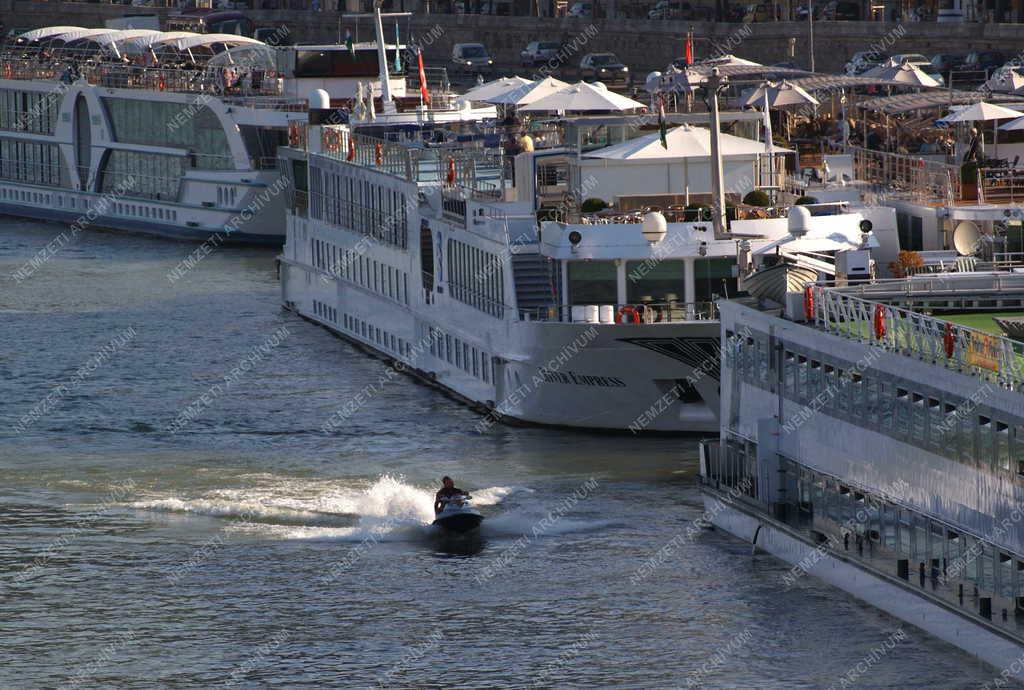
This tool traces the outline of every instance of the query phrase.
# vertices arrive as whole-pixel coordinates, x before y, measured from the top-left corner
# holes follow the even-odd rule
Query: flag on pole
[[[345,44],[350,54],[350,57],[355,58],[355,49],[353,40],[350,29],[346,28],[345,35]]]
[[[371,123],[376,120],[375,103],[372,83],[368,82],[366,86],[367,98],[367,105],[368,119]]]
[[[401,73],[402,69],[402,65],[400,55],[400,48],[399,27],[396,20],[395,27],[395,48],[394,69],[395,73]]]
[[[685,44],[685,62],[687,66],[691,66],[694,62],[693,55],[693,48],[692,33],[687,33],[687,36]]]
[[[421,48],[417,47],[418,72],[420,87],[421,99],[424,104],[430,106],[430,98],[427,86],[423,57]]]
[[[364,87],[362,82],[357,82],[357,92],[355,106],[355,112],[357,119],[361,120],[366,118],[366,109],[364,99]]]
[[[664,102],[664,96],[659,95],[658,100],[658,117],[660,142],[663,148],[668,149],[667,136],[667,126]]]
[[[770,114],[768,88],[765,86],[763,97],[763,124],[765,131],[765,152],[767,159],[769,178],[769,185],[773,185],[772,179],[774,175],[773,166],[773,157],[772,153],[773,147],[773,135]]]

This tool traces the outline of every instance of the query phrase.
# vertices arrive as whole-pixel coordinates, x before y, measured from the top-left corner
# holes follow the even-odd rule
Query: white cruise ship
[[[454,110],[456,119],[479,114],[439,93],[435,109],[419,108],[415,99],[405,99],[405,75],[394,71],[392,55],[403,47],[382,42],[380,13],[376,13],[377,41],[351,46],[273,46],[239,35],[102,29],[62,26],[32,30],[6,45],[0,55],[0,213],[181,238],[281,245],[284,225],[283,185],[276,159],[278,146],[300,143],[308,113],[307,96],[314,91],[327,92],[328,106],[350,105],[363,86],[384,101],[381,116],[365,123],[380,126],[391,118],[401,122],[444,120],[437,110]],[[348,121],[347,109],[322,113],[332,121]]]
[[[720,339],[714,298],[736,295],[736,255],[775,250],[772,241],[790,237],[786,208],[757,213],[762,217],[733,221],[726,236],[684,208],[622,210],[590,216],[568,209],[564,222],[537,222],[538,208],[550,199],[568,199],[594,191],[593,175],[580,173],[581,151],[555,147],[517,155],[512,166],[494,150],[394,143],[350,132],[346,127],[316,126],[309,128],[308,150],[282,149],[282,168],[290,178],[287,235],[280,271],[283,305],[487,413],[488,419],[602,430],[669,433],[706,432],[718,428]],[[865,214],[839,206],[822,208],[820,243],[810,234],[801,239],[801,250],[829,252],[858,245]],[[607,183],[624,189],[641,170],[627,166],[615,177],[603,163]],[[875,209],[872,217],[877,232],[897,230],[891,209]],[[725,167],[749,183],[738,159]],[[566,142],[587,139],[582,132],[568,132]],[[610,123],[601,119],[593,128],[607,132]],[[681,134],[699,138],[698,127]],[[687,165],[699,176],[695,159]]]

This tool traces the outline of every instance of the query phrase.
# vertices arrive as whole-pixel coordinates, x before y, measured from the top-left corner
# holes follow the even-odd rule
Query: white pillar
[[[627,301],[627,284],[626,263],[625,259],[619,259],[616,266],[617,300],[618,305],[625,305]]]
[[[693,320],[696,318],[695,308],[694,304],[696,300],[695,289],[695,259],[687,256],[684,260],[684,302],[686,305],[688,319]]]

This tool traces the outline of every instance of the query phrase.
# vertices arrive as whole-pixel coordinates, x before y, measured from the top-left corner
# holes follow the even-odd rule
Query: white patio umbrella
[[[914,65],[907,63],[898,63],[891,58],[885,62],[865,72],[862,76],[881,80],[922,87],[935,87],[940,86],[938,81],[924,72]]]
[[[497,97],[531,83],[530,80],[517,76],[511,76],[498,79],[479,85],[471,89],[464,94],[464,100],[473,101],[489,102],[492,98]]]
[[[998,127],[999,130],[1008,131],[1015,131],[1024,130],[1024,115],[1010,122],[1005,124]]]
[[[981,89],[991,92],[1006,93],[1018,93],[1024,86],[1024,75],[1022,75],[1015,69],[998,70],[982,85]]]
[[[742,103],[743,107],[764,106],[766,93],[768,106],[775,109],[798,108],[810,105],[819,105],[819,101],[801,87],[790,82],[784,80],[778,83],[765,82],[751,93]]]
[[[488,102],[497,105],[509,105],[524,106],[559,91],[570,84],[550,76],[523,85],[518,88],[487,100]]]
[[[945,117],[938,122],[948,123],[997,121],[1024,117],[1022,112],[987,102],[980,101]],[[994,124],[993,129],[993,155],[997,155],[998,147],[997,137],[998,129]]]
[[[602,85],[579,82],[520,108],[521,111],[568,112],[601,112],[606,111],[625,112],[646,108],[644,104],[612,92]]]

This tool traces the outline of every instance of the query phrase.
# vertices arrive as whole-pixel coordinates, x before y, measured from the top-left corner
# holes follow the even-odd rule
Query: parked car
[[[479,43],[458,43],[453,46],[452,53],[452,63],[456,72],[473,73],[489,72],[493,66],[493,61],[484,45]]]
[[[528,44],[524,50],[520,53],[521,65],[529,67],[546,62],[556,58],[562,46],[557,42],[534,41]]]
[[[847,0],[841,0],[828,3],[822,8],[820,18],[826,20],[851,21],[859,21],[861,17],[861,9],[858,3]]]
[[[973,51],[967,55],[961,68],[964,71],[988,71],[993,70],[1001,66],[1006,62],[1006,58],[1004,54],[998,51]]]
[[[690,3],[684,0],[659,0],[655,6],[648,13],[647,17],[652,20],[661,19],[689,19],[692,15],[692,7]]]
[[[965,56],[960,54],[943,53],[934,55],[930,62],[933,69],[942,74],[947,75],[952,71],[958,69],[964,64]]]
[[[628,82],[629,78],[629,69],[612,53],[592,53],[584,56],[580,63],[580,77],[585,80],[589,79],[605,82],[613,82],[617,81]]]
[[[742,19],[743,23],[760,23],[772,20],[772,6],[765,3],[753,4],[746,6]]]
[[[593,2],[575,2],[569,9],[566,16],[571,17],[593,17]]]
[[[879,51],[861,51],[855,53],[845,65],[845,73],[850,76],[858,75],[880,64],[889,57],[886,53]]]

